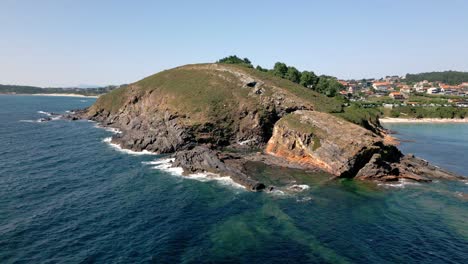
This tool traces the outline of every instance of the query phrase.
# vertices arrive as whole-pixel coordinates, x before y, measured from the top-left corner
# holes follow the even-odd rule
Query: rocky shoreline
[[[172,166],[183,168],[185,174],[204,173],[209,172],[223,177],[227,176],[250,191],[272,191],[281,186],[268,185],[246,171],[246,162],[259,162],[279,169],[284,168],[303,170],[312,173],[329,173],[330,179],[347,178],[353,178],[357,180],[380,182],[393,182],[405,179],[420,182],[430,182],[434,179],[459,180],[465,178],[432,165],[428,162],[418,158],[411,154],[403,155],[396,147],[382,145],[378,139],[375,148],[364,148],[361,154],[355,155],[347,165],[340,164],[338,171],[330,170],[314,162],[307,162],[304,158],[304,149],[300,150],[301,154],[301,160],[296,160],[287,155],[278,155],[266,145],[264,150],[254,151],[251,147],[239,144],[230,145],[226,148],[220,148],[212,144],[188,144],[174,151],[162,152],[171,154],[173,159]],[[124,127],[117,126],[111,122],[106,122],[97,118],[87,118],[87,110],[75,110],[72,114],[68,114],[63,117],[70,120],[87,119],[98,122],[103,128],[108,127],[121,131],[112,137],[112,143],[133,151],[148,151],[162,153],[142,147],[146,139],[129,142],[125,142],[125,138],[132,138],[136,135],[129,136],[128,133],[145,134],[137,130],[128,130]],[[342,153],[332,153],[331,159],[339,159]],[[290,146],[287,151],[295,152],[296,146]],[[289,186],[294,186],[298,182],[289,180]],[[167,138],[163,138],[167,143],[172,141]],[[288,135],[282,135],[282,139],[286,139]],[[122,145],[123,141],[127,144]],[[315,115],[320,113],[312,113]]]
[[[412,155],[404,155],[385,138],[384,129],[378,124],[368,124],[369,129],[349,122],[330,113],[317,111],[317,104],[325,102],[333,103],[329,99],[289,82],[257,76],[257,72],[233,66],[216,64],[201,64],[184,66],[160,73],[102,96],[88,109],[75,111],[66,118],[94,120],[103,126],[118,129],[121,133],[114,135],[111,142],[125,149],[136,151],[147,151],[159,154],[173,154],[173,167],[183,167],[185,173],[211,172],[221,176],[228,176],[251,191],[271,190],[278,187],[267,183],[255,173],[249,173],[245,166],[250,162],[256,162],[277,168],[289,168],[328,174],[332,178],[352,178],[358,180],[381,182],[393,182],[405,179],[427,183],[433,179],[461,179],[462,177],[434,166]]]

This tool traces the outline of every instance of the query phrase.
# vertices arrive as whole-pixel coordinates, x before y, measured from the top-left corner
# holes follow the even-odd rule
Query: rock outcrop
[[[100,97],[97,101],[87,112],[86,117],[109,126],[116,126],[124,133],[112,140],[123,147],[138,151],[145,149],[158,153],[169,153],[199,144],[213,144],[220,147],[247,141],[250,146],[264,145],[271,135],[271,129],[278,118],[299,109],[313,109],[317,108],[312,100],[307,100],[298,96],[297,91],[278,87],[274,82],[265,82],[238,69],[222,65],[209,64],[207,65],[191,65],[163,72]],[[182,83],[177,80],[187,80]],[[311,93],[310,97],[318,95]],[[306,95],[312,91],[306,91]]]
[[[248,189],[254,191],[259,191],[265,189],[266,186],[262,183],[245,174],[242,170],[242,166],[245,161],[238,157],[224,154],[218,151],[212,150],[204,146],[198,146],[190,150],[180,151],[174,154],[174,159],[173,166],[183,168],[185,173],[191,173],[208,172],[215,173],[221,176],[229,176],[235,182],[244,186]]]
[[[186,173],[209,172],[225,175],[252,190],[262,190],[266,185],[244,172],[243,165],[249,159],[241,154],[226,153],[225,149],[241,149],[250,153],[263,151],[277,158],[273,159],[263,156],[249,157],[253,160],[266,161],[273,165],[284,166],[286,162],[295,168],[318,168],[337,177],[355,178],[363,180],[393,181],[405,178],[420,181],[427,181],[434,177],[452,179],[458,177],[411,156],[405,156],[395,147],[384,144],[378,124],[365,123],[361,127],[328,113],[341,111],[342,107],[338,100],[324,96],[288,81],[255,70],[233,65],[211,64],[185,66],[162,72],[99,97],[95,104],[84,111],[78,111],[66,117],[70,119],[87,118],[122,131],[113,137],[112,142],[124,148],[140,151],[145,150],[157,153],[175,153],[173,166],[183,167]]]
[[[354,178],[362,180],[393,181],[403,178],[419,181],[428,181],[432,178],[455,179],[460,177],[431,165],[426,162],[411,155],[405,156],[394,146],[384,144],[382,137],[369,130],[328,114],[311,111],[297,111],[282,118],[276,123],[273,134],[266,147],[266,153],[285,158],[292,162],[318,167],[337,177]]]

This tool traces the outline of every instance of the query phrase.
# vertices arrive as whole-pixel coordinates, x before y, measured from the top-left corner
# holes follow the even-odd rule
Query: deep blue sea
[[[225,181],[207,181],[203,179],[187,179],[167,170],[155,169],[155,164],[167,157],[123,153],[102,140],[111,136],[112,132],[99,128],[93,122],[56,120],[42,123],[34,121],[45,116],[37,111],[62,112],[91,105],[95,99],[65,97],[14,96],[2,95],[0,99],[0,263],[380,263],[468,263],[468,186],[466,182],[449,182],[441,181],[429,184],[402,184],[383,186],[349,180],[331,181],[321,177],[306,176],[309,189],[299,194],[261,193],[248,192]],[[391,125],[404,141],[401,147],[405,153],[412,152],[439,165],[468,175],[468,125]],[[285,171],[258,168],[258,173],[272,176]]]

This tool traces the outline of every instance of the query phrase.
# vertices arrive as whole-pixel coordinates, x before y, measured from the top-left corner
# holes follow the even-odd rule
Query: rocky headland
[[[332,177],[385,182],[405,179],[426,182],[436,179],[460,179],[460,176],[431,165],[427,162],[412,155],[404,155],[394,146],[385,143],[383,130],[378,123],[364,122],[365,126],[359,126],[335,115],[343,110],[340,102],[293,83],[256,70],[236,65],[216,64],[199,64],[184,66],[158,73],[135,83],[115,90],[99,98],[90,108],[73,113],[67,118],[95,120],[104,126],[116,128],[122,132],[112,138],[111,142],[135,151],[145,150],[162,154],[171,153],[174,159],[173,166],[183,168],[185,173],[210,172],[223,176],[229,176],[236,182],[254,191],[276,188],[266,184],[245,169],[247,162],[262,162],[270,166],[287,167],[311,171],[324,171]]]

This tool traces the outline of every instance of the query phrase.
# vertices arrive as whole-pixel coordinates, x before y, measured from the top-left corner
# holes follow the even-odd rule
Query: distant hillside
[[[28,94],[35,94],[43,92],[43,89],[39,87],[27,86],[7,85],[0,85],[0,93],[9,93]]]
[[[415,74],[407,74],[406,77],[407,82],[418,82],[426,80],[432,82],[441,82],[452,85],[458,85],[464,82],[468,82],[468,72],[450,71],[446,71],[442,72],[431,72]]]
[[[9,85],[0,85],[0,94],[58,94],[56,93],[65,94],[71,94],[94,95],[98,95],[106,93],[113,90],[119,87],[115,86],[110,86],[95,88],[44,88],[31,86]]]

